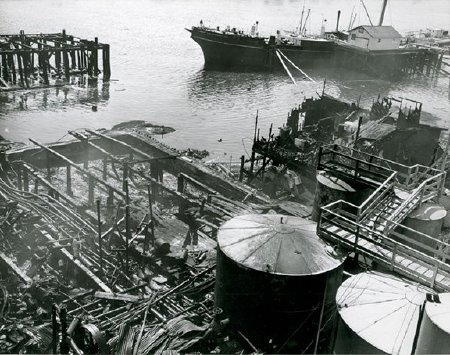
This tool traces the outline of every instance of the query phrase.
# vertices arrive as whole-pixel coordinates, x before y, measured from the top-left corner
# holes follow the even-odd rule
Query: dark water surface
[[[9,139],[26,142],[29,136],[44,142],[66,139],[66,131],[84,128],[109,128],[120,122],[137,119],[174,127],[177,131],[162,138],[166,143],[181,148],[191,147],[209,150],[215,158],[229,160],[231,154],[234,161],[250,147],[255,114],[258,109],[262,129],[266,134],[272,121],[275,128],[282,125],[289,110],[301,102],[304,96],[311,96],[322,90],[323,80],[327,79],[327,93],[349,100],[357,100],[360,95],[362,104],[369,105],[378,94],[408,97],[424,103],[423,109],[433,114],[426,123],[447,127],[450,122],[449,78],[423,78],[407,79],[396,83],[359,77],[353,78],[352,73],[311,71],[307,73],[318,82],[306,82],[297,77],[298,86],[294,86],[284,73],[232,73],[203,70],[203,58],[201,50],[184,29],[203,20],[208,24],[233,26],[249,29],[254,21],[259,20],[261,33],[271,34],[277,29],[294,29],[299,21],[303,0],[120,0],[77,0],[67,1],[45,0],[0,0],[0,33],[18,33],[20,29],[28,33],[60,32],[64,27],[68,33],[83,38],[99,37],[99,41],[111,44],[112,81],[108,84],[99,83],[97,88],[89,89],[72,85],[59,89],[31,90],[0,95],[0,134]],[[410,30],[441,27],[450,28],[450,0],[390,0],[385,17],[385,24],[392,24],[402,34]],[[360,1],[332,0],[306,1],[306,8],[311,8],[311,32],[319,32],[322,18],[327,19],[327,31],[335,28],[337,9],[342,10],[341,27],[347,28],[352,7],[359,13],[355,25],[368,23]],[[382,0],[365,0],[373,21],[377,22]],[[98,105],[97,113],[92,111],[92,105]]]

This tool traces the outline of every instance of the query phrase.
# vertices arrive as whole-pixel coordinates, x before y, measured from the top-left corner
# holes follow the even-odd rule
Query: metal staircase
[[[450,258],[448,252],[450,245],[440,240],[411,229],[400,224],[408,214],[422,203],[439,198],[445,182],[445,172],[437,169],[420,165],[407,166],[375,156],[337,145],[329,145],[321,148],[318,159],[318,170],[326,170],[338,176],[364,183],[374,188],[373,193],[359,206],[343,200],[339,200],[322,207],[318,227],[319,235],[353,252],[371,257],[380,264],[417,281],[443,291],[450,291],[450,265],[446,263]],[[415,237],[419,237],[428,242],[418,241]]]

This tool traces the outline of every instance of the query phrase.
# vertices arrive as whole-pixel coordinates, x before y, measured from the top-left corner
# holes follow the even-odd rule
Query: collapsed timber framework
[[[103,72],[103,80],[109,80],[111,75],[110,56],[110,44],[99,43],[97,36],[93,41],[79,38],[68,34],[63,29],[61,33],[47,34],[25,34],[23,30],[17,35],[0,35],[0,90],[13,90],[19,88],[27,88],[55,85],[59,85],[70,80],[71,75],[78,75],[87,74],[92,78],[97,78],[99,74]],[[102,69],[99,68],[99,51],[102,55]]]
[[[263,213],[270,209],[283,214],[288,212],[262,197],[255,196],[250,188],[217,175],[159,143],[135,134],[118,133],[107,135],[87,130],[83,132],[69,132],[76,140],[47,146],[30,139],[35,146],[8,152],[3,157],[0,184],[0,204],[5,216],[0,227],[0,243],[3,247],[0,256],[0,265],[36,298],[43,308],[50,309],[53,302],[53,328],[49,322],[44,328],[51,334],[53,351],[65,353],[67,347],[83,346],[84,353],[107,352],[122,353],[122,341],[137,338],[142,325],[146,335],[132,345],[137,353],[156,352],[149,338],[155,328],[163,324],[186,322],[205,331],[214,314],[213,296],[215,258],[209,254],[214,250],[217,227],[233,216],[248,213]],[[95,344],[86,345],[78,338],[82,332],[91,334]],[[53,297],[42,297],[43,289],[54,289]],[[176,338],[170,332],[162,335],[165,341]],[[298,208],[296,214],[305,217],[307,213]],[[74,287],[80,291],[69,295]]]

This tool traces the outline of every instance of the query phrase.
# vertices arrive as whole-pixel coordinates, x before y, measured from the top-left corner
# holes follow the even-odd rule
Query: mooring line
[[[281,50],[277,49],[277,50],[292,66],[301,72],[304,76],[310,80],[310,81],[315,82],[315,80],[314,80],[309,76],[301,69],[290,60]]]
[[[295,80],[288,69],[286,65],[282,59],[279,53],[278,54],[278,50],[275,51],[277,52],[274,52],[278,55],[277,56],[285,70],[295,85],[297,85],[296,81]]]

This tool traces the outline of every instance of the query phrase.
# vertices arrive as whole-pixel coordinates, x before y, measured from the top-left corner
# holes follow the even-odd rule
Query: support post
[[[48,151],[46,153],[46,163],[47,175],[47,179],[50,180],[51,174],[50,156],[50,155]]]
[[[125,203],[126,201],[125,209],[125,213],[126,241],[125,246],[126,268],[125,272],[129,272],[129,242],[131,235],[131,228],[130,207],[130,202],[128,184],[128,179],[126,179],[125,182]]]
[[[107,214],[110,215],[112,214],[114,205],[113,203],[114,201],[114,192],[112,188],[110,188],[108,189],[107,206]]]
[[[17,54],[17,58],[19,73],[20,82],[23,87],[24,85],[24,76],[22,63],[21,52],[18,52]]]
[[[56,304],[53,304],[52,307],[52,354],[56,354],[58,353],[58,349],[59,335],[58,337],[59,332],[59,328],[57,318],[57,308]]]
[[[105,81],[109,81],[110,79],[111,74],[110,61],[110,45],[108,44],[104,44],[102,53],[103,55],[103,80]]]
[[[12,53],[9,53],[8,55],[8,59],[11,75],[11,80],[13,84],[15,84],[17,83],[16,72],[15,68],[14,57]]]
[[[85,151],[84,158],[83,167],[86,171],[88,169],[89,165],[89,147],[88,140],[85,140],[84,143],[84,147]]]
[[[123,191],[125,192],[128,187],[128,180],[127,182],[128,176],[128,164],[129,163],[125,162],[123,164]]]
[[[91,206],[93,205],[94,201],[94,178],[91,176],[89,176],[88,181],[88,205]]]
[[[65,306],[62,306],[60,310],[61,333],[60,353],[63,354],[68,354],[69,352],[69,344],[67,334],[67,310]]]
[[[149,212],[150,220],[149,224],[150,232],[150,238],[152,245],[153,247],[154,245],[154,239],[155,241],[154,232],[154,225],[155,225],[153,217],[152,203],[151,190],[151,186],[147,185],[148,198]],[[147,230],[146,237],[144,241],[144,245],[143,249],[144,253],[148,250],[148,242],[147,235],[149,232],[148,227]]]
[[[42,52],[40,53],[39,54],[39,58],[40,58],[42,74],[44,82],[47,85],[49,85],[48,68],[48,56],[46,52]]]
[[[61,51],[59,50],[60,46],[59,42],[58,41],[55,45],[56,49],[54,54],[55,56],[55,67],[57,72],[60,72],[61,68]]]
[[[97,205],[97,212],[98,232],[98,236],[99,252],[99,256],[100,270],[101,274],[104,274],[103,267],[103,260],[102,241],[102,232],[101,228],[102,222],[101,223],[100,205],[100,201],[99,199],[96,201]]]
[[[103,171],[102,176],[103,180],[107,181],[107,172],[108,162],[108,158],[106,155],[103,160]]]
[[[66,193],[71,196],[73,195],[72,189],[71,186],[71,180],[72,182],[71,175],[71,165],[69,164],[67,164],[66,169],[66,180],[67,184],[66,185]]]
[[[99,73],[98,64],[98,37],[95,37],[95,44],[92,51],[94,63],[94,76],[97,77]]]
[[[62,32],[63,42],[62,56],[63,54],[63,63],[65,75],[66,80],[69,81],[70,79],[70,75],[69,60],[67,50],[65,47],[66,47],[66,32],[63,28]]]
[[[243,154],[240,159],[240,164],[239,181],[241,182],[243,181],[244,171],[245,157]]]

